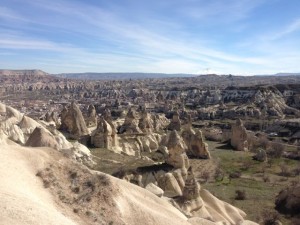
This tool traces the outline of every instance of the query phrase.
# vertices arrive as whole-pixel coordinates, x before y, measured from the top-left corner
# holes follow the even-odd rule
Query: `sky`
[[[243,75],[264,74],[272,74],[282,72],[300,72],[300,0],[140,0],[0,0],[0,69],[41,69],[48,73],[89,72],[134,72],[181,73],[204,74],[210,73]]]

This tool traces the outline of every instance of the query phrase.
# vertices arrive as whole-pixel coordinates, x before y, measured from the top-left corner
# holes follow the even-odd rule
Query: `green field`
[[[263,212],[274,212],[275,200],[277,194],[283,189],[293,182],[300,182],[300,176],[289,175],[288,177],[281,174],[283,166],[290,172],[299,166],[299,161],[291,160],[283,158],[269,160],[269,162],[259,162],[252,159],[253,153],[247,152],[233,151],[223,144],[214,142],[208,142],[212,157],[212,161],[216,163],[223,173],[223,179],[219,177],[215,180],[214,178],[210,178],[208,182],[202,184],[203,188],[207,189],[219,198],[229,203],[234,205],[243,210],[247,213],[247,218],[257,222],[261,222]],[[246,192],[246,200],[235,200],[235,190],[241,190]],[[288,218],[281,216],[281,222],[284,224],[291,224]],[[240,177],[236,178],[230,178],[230,174],[234,173],[238,173]]]

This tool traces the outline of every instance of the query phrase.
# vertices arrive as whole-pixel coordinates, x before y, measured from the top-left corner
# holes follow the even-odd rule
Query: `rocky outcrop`
[[[18,124],[21,129],[23,132],[23,133],[28,135],[32,133],[36,127],[40,127],[41,125],[37,122],[29,117],[28,117],[24,115],[22,119],[19,124]]]
[[[200,130],[196,130],[196,132],[189,126],[182,132],[182,136],[184,141],[187,146],[187,155],[199,158],[207,159],[210,158],[210,154],[208,148],[208,144],[204,142],[204,139],[201,131]]]
[[[171,121],[168,127],[168,130],[173,130],[180,131],[181,127],[181,122],[180,120],[178,111],[175,111],[173,114]]]
[[[248,147],[247,134],[246,128],[245,128],[241,119],[237,119],[236,122],[236,124],[232,125],[231,132],[231,145],[235,150],[242,151],[248,151]]]
[[[94,106],[95,105],[89,105],[88,108],[87,116],[86,121],[86,123],[88,127],[92,127],[97,125],[97,117],[96,110]]]
[[[102,117],[101,117],[98,123],[98,125],[96,131],[92,134],[91,141],[92,145],[96,146],[95,147],[111,149],[116,146],[116,134],[113,127]]]
[[[173,197],[182,196],[182,192],[181,188],[178,183],[176,179],[172,173],[167,173],[159,177],[158,181],[158,185],[164,192],[164,196],[169,197]]]
[[[0,130],[2,130],[3,134],[7,136],[10,139],[18,143],[25,144],[26,140],[22,131],[18,125],[20,121],[21,121],[23,116],[20,112],[13,108],[0,103]]]
[[[52,123],[56,125],[59,125],[58,118],[57,114],[54,112],[47,112],[44,118],[47,123]]]
[[[147,190],[159,197],[162,197],[164,193],[164,191],[156,185],[152,183],[150,183],[144,188]]]
[[[144,109],[141,113],[141,117],[139,121],[138,127],[142,130],[143,133],[152,133],[153,131],[153,122],[149,113],[145,110]]]
[[[188,158],[186,154],[187,147],[185,143],[176,130],[174,130],[169,134],[168,141],[166,145],[167,149],[168,147],[169,154],[166,160],[167,163],[175,168],[189,168],[189,163]]]
[[[81,111],[78,105],[74,102],[73,101],[69,107],[70,108],[64,108],[62,112],[61,119],[61,124],[60,129],[64,131],[67,131],[72,137],[77,139],[83,136],[89,135],[89,132],[86,125]]]
[[[38,147],[50,147],[55,149],[59,149],[59,146],[55,138],[51,133],[47,131],[43,128],[37,127],[30,136],[25,145],[25,146]]]
[[[191,215],[191,212],[199,210],[203,205],[203,201],[200,196],[200,186],[198,182],[196,180],[191,167],[188,169],[187,178],[185,182],[185,185],[183,189],[182,203],[181,207],[185,213],[187,215]]]
[[[125,118],[125,120],[123,124],[119,129],[119,133],[124,134],[136,134],[143,133],[139,126],[138,127],[139,122],[137,118],[135,110],[132,108],[130,108]]]
[[[153,126],[154,130],[157,132],[164,130],[169,124],[169,120],[166,118],[164,114],[154,114],[153,116],[152,114]]]

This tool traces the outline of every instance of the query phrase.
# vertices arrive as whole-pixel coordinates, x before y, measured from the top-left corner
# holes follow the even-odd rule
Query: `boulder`
[[[158,178],[158,185],[164,192],[164,196],[169,197],[173,197],[180,196],[182,195],[182,191],[176,179],[173,175],[172,173],[166,173]]]
[[[101,117],[98,123],[98,125],[96,131],[92,134],[91,141],[92,145],[96,146],[95,147],[111,149],[116,146],[116,136],[115,132],[112,131],[114,130],[111,126],[103,117]]]
[[[140,118],[138,126],[142,131],[142,132],[147,133],[152,133],[153,131],[153,122],[149,113],[148,114],[146,110],[143,110],[141,114],[141,118]]]
[[[59,145],[56,140],[54,136],[50,132],[45,129],[40,127],[36,127],[35,129],[29,137],[29,138],[25,144],[25,146],[38,147],[50,147],[55,149],[59,149]]]
[[[168,127],[168,130],[172,130],[173,132],[173,130],[180,131],[181,127],[181,122],[180,120],[178,111],[175,111],[173,114],[173,116],[170,123]]]
[[[231,132],[231,145],[235,150],[242,151],[248,151],[248,145],[247,136],[247,132],[241,119],[237,119],[236,122],[236,124],[232,125]]]
[[[86,121],[86,123],[88,127],[92,127],[97,125],[97,117],[96,110],[94,106],[95,105],[89,105],[88,107],[88,111]]]
[[[164,114],[154,114],[153,116],[152,114],[153,127],[156,132],[163,130],[168,126],[169,122],[169,121],[165,116]]]
[[[191,167],[188,170],[187,177],[183,191],[182,199],[183,201],[181,206],[186,215],[191,215],[191,212],[199,210],[203,205],[203,201],[200,196],[200,186],[198,182],[196,180]]]
[[[64,108],[61,114],[61,125],[60,129],[66,131],[73,137],[77,139],[83,136],[89,135],[89,131],[88,130],[81,111],[78,105],[74,102],[73,101],[69,107],[70,108]]]
[[[139,121],[137,119],[135,110],[132,108],[130,108],[125,118],[125,120],[122,126],[120,127],[119,132],[119,133],[124,134],[122,133],[129,134],[136,134],[143,133],[139,126],[138,127]]]
[[[18,124],[21,129],[22,130],[24,134],[31,134],[36,127],[41,127],[41,125],[37,122],[31,118],[24,115],[22,119],[19,124]]]
[[[182,136],[184,141],[187,146],[187,153],[190,157],[191,156],[199,158],[208,159],[210,158],[210,154],[208,150],[208,144],[204,142],[204,139],[201,131],[199,130],[196,131],[196,132],[189,126],[182,132]]]
[[[166,160],[166,164],[167,163],[175,168],[187,168],[189,167],[189,163],[188,158],[186,154],[187,147],[182,138],[181,138],[176,130],[173,130],[169,135],[168,141],[166,147],[168,148],[169,154]]]
[[[164,193],[164,191],[156,185],[152,183],[149,183],[145,188],[145,189],[158,196],[158,197],[162,197]]]

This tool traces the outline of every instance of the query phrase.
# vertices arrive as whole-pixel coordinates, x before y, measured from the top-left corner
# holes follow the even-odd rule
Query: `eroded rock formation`
[[[116,146],[116,132],[114,131],[114,127],[111,127],[111,126],[102,116],[99,120],[98,125],[96,131],[92,134],[91,141],[92,145],[96,146],[95,147],[111,149]]]
[[[122,126],[120,127],[119,132],[119,133],[124,134],[122,133],[129,134],[135,134],[142,133],[142,131],[139,127],[138,125],[139,123],[136,113],[136,111],[132,108],[130,108],[125,118],[125,120]]]
[[[181,127],[181,122],[180,120],[178,111],[174,111],[171,121],[168,127],[168,130],[173,130],[180,131]]]
[[[61,125],[60,129],[66,131],[76,139],[86,135],[90,135],[88,130],[81,111],[78,105],[74,102],[72,102],[70,106],[67,108],[65,107],[62,112],[61,119]]]
[[[235,150],[242,151],[248,151],[248,145],[247,136],[247,132],[241,119],[237,119],[235,124],[233,126],[232,124],[231,133],[231,145]]]
[[[97,117],[96,110],[94,106],[95,105],[89,105],[88,108],[87,116],[86,121],[87,126],[89,127],[96,126],[97,124]]]
[[[50,147],[55,149],[59,149],[59,146],[54,136],[49,132],[44,129],[45,128],[36,127],[35,129],[30,136],[25,145],[25,146],[38,147]]]
[[[201,131],[200,130],[196,130],[196,133],[189,125],[182,133],[183,141],[184,139],[186,146],[187,144],[187,154],[194,157],[206,159],[210,158],[210,154],[208,148],[208,144],[204,142],[204,139]]]

